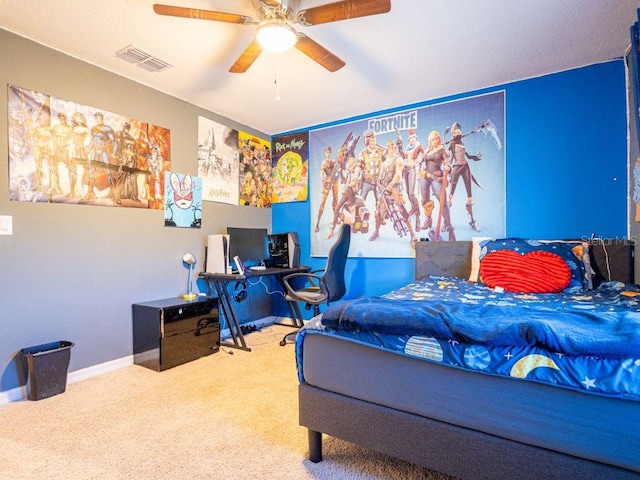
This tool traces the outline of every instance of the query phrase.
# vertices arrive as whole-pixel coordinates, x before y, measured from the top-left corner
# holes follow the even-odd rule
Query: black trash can
[[[29,400],[39,400],[53,396],[64,392],[66,388],[68,367],[70,360],[70,350],[75,344],[69,341],[59,341],[51,343],[29,347],[20,350],[20,354],[26,363],[28,373],[27,390]]]

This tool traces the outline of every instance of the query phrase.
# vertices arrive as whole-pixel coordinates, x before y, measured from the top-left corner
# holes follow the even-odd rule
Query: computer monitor
[[[266,228],[253,228],[227,227],[227,232],[229,236],[229,258],[231,262],[236,255],[246,266],[257,265],[269,258],[268,243],[268,236]]]

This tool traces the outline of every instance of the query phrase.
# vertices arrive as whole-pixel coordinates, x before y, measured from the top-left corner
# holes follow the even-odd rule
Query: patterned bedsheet
[[[640,401],[640,353],[621,358],[607,358],[590,355],[569,355],[537,346],[489,345],[468,343],[451,338],[439,338],[429,335],[410,335],[381,333],[376,331],[338,329],[324,326],[320,316],[307,324],[297,337],[296,354],[300,382],[305,381],[301,367],[305,335],[312,334],[334,335],[408,356],[477,372],[554,385],[593,394],[612,396],[628,400]],[[574,311],[584,311],[609,315],[617,313],[626,314],[640,312],[640,286],[608,281],[595,290],[573,290],[558,294],[520,294],[496,291],[457,278],[428,277],[383,296],[384,299],[407,300],[447,303],[456,302],[471,305],[519,306],[523,312],[549,311],[563,313]]]

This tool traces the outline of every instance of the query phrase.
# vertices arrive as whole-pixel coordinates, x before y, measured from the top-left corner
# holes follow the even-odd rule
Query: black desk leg
[[[290,327],[296,328],[300,328],[304,326],[304,323],[302,319],[302,314],[297,303],[288,302],[287,303],[291,318],[293,323],[274,322],[274,324]]]
[[[225,342],[221,342],[221,346],[226,346],[231,348],[235,348],[247,351],[251,351],[251,348],[247,346],[233,307],[227,288],[227,282],[219,280],[211,279],[210,282],[212,282],[215,289],[218,294],[221,306],[229,328],[233,343]]]
[[[297,302],[290,302],[285,300],[289,310],[292,321],[292,323],[274,322],[274,324],[284,326],[296,328],[300,328],[304,326],[303,318]],[[278,275],[277,277],[281,287],[285,295],[286,295],[287,290],[281,275]]]

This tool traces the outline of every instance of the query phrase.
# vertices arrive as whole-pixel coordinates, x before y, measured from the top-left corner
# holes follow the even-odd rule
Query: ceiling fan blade
[[[299,11],[297,20],[301,25],[309,26],[349,19],[385,13],[391,10],[391,0],[344,0]]]
[[[243,15],[233,14],[208,10],[204,10],[166,5],[158,4],[154,4],[153,8],[156,13],[162,15],[181,17],[205,20],[209,20],[223,22],[248,25],[257,23],[253,18]]]
[[[294,47],[331,72],[335,72],[344,66],[345,62],[322,46],[302,33],[298,32],[298,39]]]
[[[255,61],[261,53],[262,49],[258,42],[254,39],[238,58],[228,71],[231,73],[245,73],[248,69]]]

